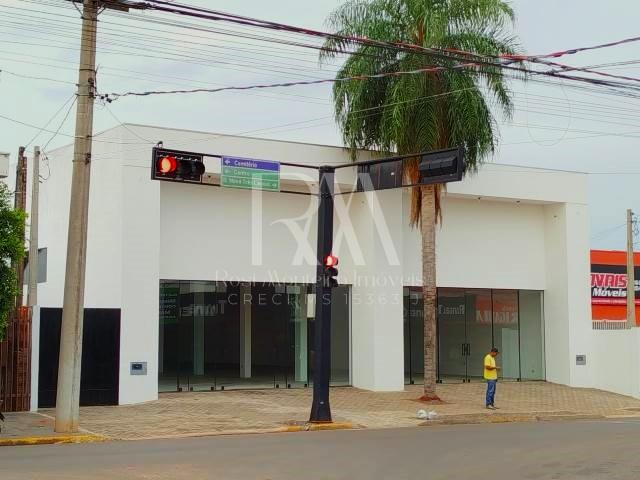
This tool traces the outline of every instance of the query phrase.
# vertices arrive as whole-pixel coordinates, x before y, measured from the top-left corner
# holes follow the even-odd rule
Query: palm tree
[[[509,119],[513,107],[503,69],[496,65],[496,55],[517,53],[516,40],[507,32],[514,20],[514,13],[508,2],[501,0],[349,0],[330,15],[328,23],[337,35],[326,40],[320,55],[322,60],[346,54],[347,58],[336,78],[398,72],[405,72],[434,67],[444,68],[419,74],[404,74],[372,79],[335,82],[333,89],[335,114],[346,144],[354,154],[357,149],[373,149],[384,153],[395,152],[402,155],[463,145],[468,170],[475,171],[478,165],[493,152],[497,141],[496,123],[490,107],[494,105]],[[437,222],[441,221],[441,195],[444,185],[427,185],[412,188],[410,224],[421,230],[424,316],[424,400],[436,400],[436,301],[435,235]],[[472,53],[488,60],[471,68],[453,68],[465,54],[449,54],[453,50]],[[418,158],[405,160],[404,175],[409,184],[418,184]],[[384,42],[411,44],[430,49],[388,48],[358,41],[355,37]]]

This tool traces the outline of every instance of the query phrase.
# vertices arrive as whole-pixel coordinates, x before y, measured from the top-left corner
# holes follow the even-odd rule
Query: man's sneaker
[[[487,405],[486,408],[491,410],[495,410],[496,408],[495,406],[491,405]]]

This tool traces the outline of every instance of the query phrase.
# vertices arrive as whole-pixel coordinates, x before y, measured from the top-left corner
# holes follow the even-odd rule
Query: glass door
[[[499,377],[505,380],[518,380],[522,377],[520,366],[520,356],[519,315],[519,303],[518,292],[514,290],[494,290],[492,295],[493,313],[493,345],[499,349],[500,353],[498,361],[502,368]]]
[[[158,392],[165,392],[177,391],[179,387],[178,377],[179,349],[175,338],[178,338],[179,304],[180,286],[179,282],[160,281],[160,290],[159,324],[158,377]]]
[[[421,287],[405,287],[403,296],[404,316],[404,341],[405,383],[410,384],[423,383],[424,377],[424,331],[422,289]]]
[[[466,336],[465,359],[467,366],[467,381],[483,379],[484,365],[484,358],[492,347],[492,298],[490,290],[481,290],[467,290],[465,293],[466,316],[465,314],[466,326]]]
[[[289,309],[289,319],[288,323],[289,335],[289,345],[291,361],[288,362],[287,375],[287,386],[294,387],[307,387],[309,383],[309,349],[308,345],[309,335],[308,328],[309,306],[308,304],[309,298],[307,285],[286,285],[287,302]]]
[[[454,289],[444,288],[438,290],[437,327],[438,333],[438,347],[437,351],[438,357],[438,382],[466,382],[468,376],[467,371],[467,323],[465,313],[467,309],[465,291],[461,289]]]
[[[251,284],[252,305],[251,340],[251,377],[256,388],[286,388],[292,365],[292,356],[290,351],[289,334],[290,315],[286,290],[286,286],[282,284],[271,285],[264,283]]]

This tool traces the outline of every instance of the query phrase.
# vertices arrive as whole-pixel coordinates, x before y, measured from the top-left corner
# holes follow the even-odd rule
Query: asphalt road
[[[409,479],[447,480],[458,479],[508,480],[527,479],[640,479],[640,422],[631,420],[607,421],[441,426],[398,429],[231,436],[92,444],[11,447],[0,447],[0,476],[1,480],[88,479],[173,479],[217,479],[299,480],[326,479],[390,479],[394,480]]]

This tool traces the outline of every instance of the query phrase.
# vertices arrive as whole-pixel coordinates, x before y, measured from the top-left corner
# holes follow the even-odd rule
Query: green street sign
[[[277,162],[261,160],[257,160],[235,157],[222,157],[222,163],[221,186],[235,188],[274,191],[280,191],[280,164]]]

